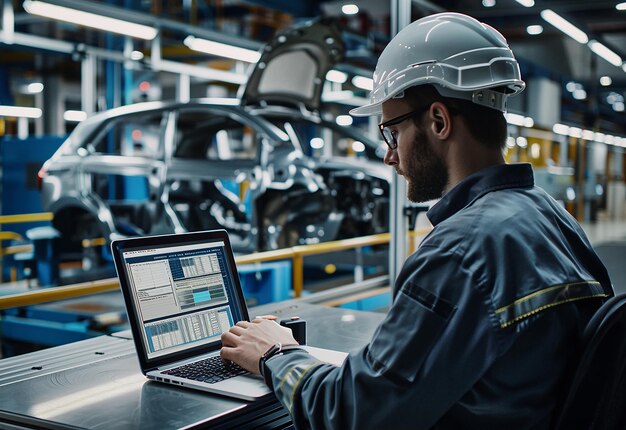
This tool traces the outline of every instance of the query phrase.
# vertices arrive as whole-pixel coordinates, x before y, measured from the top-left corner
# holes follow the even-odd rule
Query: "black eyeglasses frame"
[[[395,136],[389,127],[399,124],[405,121],[410,118],[422,113],[428,109],[431,105],[428,105],[414,110],[379,124],[379,130],[383,139],[387,145],[391,150],[395,150],[398,146],[397,140]]]

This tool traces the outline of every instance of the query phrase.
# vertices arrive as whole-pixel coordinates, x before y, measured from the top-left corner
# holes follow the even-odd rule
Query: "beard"
[[[397,168],[398,174],[404,176],[408,183],[407,198],[413,202],[418,203],[440,198],[443,194],[448,183],[449,177],[447,168],[441,157],[437,155],[430,145],[424,132],[418,129],[403,171]]]

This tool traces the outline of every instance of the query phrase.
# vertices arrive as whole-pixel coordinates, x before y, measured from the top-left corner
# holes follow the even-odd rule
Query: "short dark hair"
[[[501,111],[476,104],[471,101],[441,96],[433,85],[421,85],[408,88],[404,93],[404,100],[414,109],[439,101],[443,103],[450,109],[451,113],[461,116],[465,121],[470,132],[475,139],[487,147],[503,149],[505,146],[508,133],[506,119]]]

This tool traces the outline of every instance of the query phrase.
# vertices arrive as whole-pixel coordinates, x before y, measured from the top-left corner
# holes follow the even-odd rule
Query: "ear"
[[[446,105],[438,101],[431,104],[428,114],[431,123],[430,130],[436,138],[443,140],[447,139],[452,133],[452,116]]]

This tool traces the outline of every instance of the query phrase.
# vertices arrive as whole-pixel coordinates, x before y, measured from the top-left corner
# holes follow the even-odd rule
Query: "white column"
[[[179,74],[176,87],[176,99],[177,101],[185,103],[190,101],[190,76],[185,74]]]
[[[407,256],[407,225],[406,218],[403,213],[406,196],[406,184],[403,178],[400,178],[394,170],[393,172],[390,196],[390,226],[391,240],[389,248],[389,271],[390,281],[393,286],[397,277]],[[391,0],[391,36],[395,35],[404,27],[410,23],[411,11],[411,0]]]
[[[81,67],[81,96],[82,110],[89,116],[96,112],[96,87],[97,80],[96,59],[93,55],[85,54],[85,56],[82,60]]]
[[[19,139],[27,139],[29,134],[29,127],[28,118],[24,117],[20,117],[18,118],[17,119],[17,135]]]

